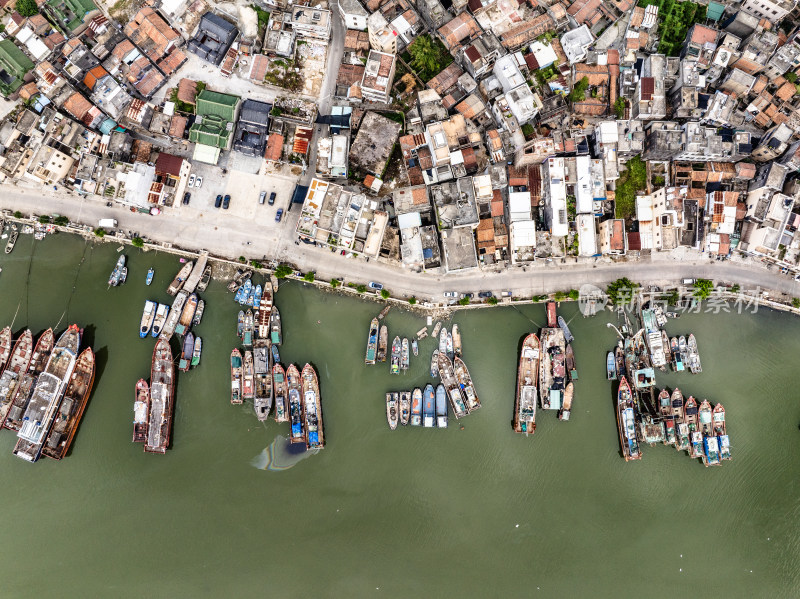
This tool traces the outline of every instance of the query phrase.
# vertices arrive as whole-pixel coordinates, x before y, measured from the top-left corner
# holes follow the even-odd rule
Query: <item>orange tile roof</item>
[[[83,81],[86,86],[92,91],[97,82],[104,77],[108,75],[108,72],[100,65],[98,65],[88,71],[85,76]]]
[[[168,75],[173,74],[187,59],[187,55],[177,48],[170,51],[157,65]]]
[[[63,106],[64,110],[76,118],[80,120],[87,114],[92,107],[92,104],[78,92],[76,92],[67,99]]]
[[[795,85],[787,81],[787,82],[780,86],[780,88],[775,92],[775,96],[780,99],[786,101],[793,97],[797,91]]]
[[[281,157],[283,145],[285,140],[282,135],[275,133],[271,133],[268,138],[267,144],[264,157],[266,160],[273,161],[279,161]]]
[[[185,117],[175,114],[177,115],[173,115],[170,121],[169,134],[172,137],[179,138],[183,138],[186,127],[188,123],[188,119]]]
[[[187,78],[182,78],[179,82],[178,86],[177,97],[181,102],[194,105],[195,104],[197,92],[196,91],[197,82]]]

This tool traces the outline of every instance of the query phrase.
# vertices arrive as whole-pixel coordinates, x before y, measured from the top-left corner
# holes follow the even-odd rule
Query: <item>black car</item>
[[[488,298],[493,296],[493,293],[490,291],[483,291],[478,293],[478,297],[481,298]]]
[[[276,193],[274,192],[272,192],[269,197],[268,204],[270,205],[274,205],[276,197]]]
[[[216,198],[214,206],[216,208],[220,208],[222,204],[223,199],[222,195],[217,195]]]
[[[191,195],[190,192],[185,192],[183,198],[183,203],[184,205],[188,205],[189,204]]]
[[[225,195],[224,198],[222,205],[222,208],[227,210],[229,208],[230,200],[231,199],[230,195]]]

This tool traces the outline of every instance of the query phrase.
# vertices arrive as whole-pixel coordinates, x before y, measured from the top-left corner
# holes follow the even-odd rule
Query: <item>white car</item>
[[[198,176],[196,180],[195,185],[196,188],[200,188],[202,185],[203,180],[202,176]]]
[[[195,182],[196,177],[193,173],[189,178],[188,182],[188,186],[189,188],[193,187]]]
[[[458,297],[458,293],[454,291],[447,291],[442,295],[447,298],[454,298]]]

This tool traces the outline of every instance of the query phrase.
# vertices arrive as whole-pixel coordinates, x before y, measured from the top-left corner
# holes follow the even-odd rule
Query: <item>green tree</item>
[[[792,307],[796,309],[800,308],[800,298],[794,297],[792,300]]]
[[[330,284],[333,289],[335,289],[342,284],[341,283],[339,280],[335,279],[331,279]]]
[[[414,305],[418,302],[417,301],[416,297],[412,296],[413,297],[408,298],[408,302],[410,305]]]
[[[106,234],[105,230],[101,228],[98,228],[94,230],[94,234],[99,238],[103,238]]]
[[[39,13],[39,9],[35,1],[36,0],[16,0],[16,9],[19,14],[24,17],[28,17],[33,16]]]
[[[556,291],[554,295],[554,300],[557,301],[562,301],[567,297],[566,294],[562,291]]]
[[[46,215],[43,215],[38,218],[38,222],[41,224],[48,224],[52,221],[50,217]]]
[[[366,286],[367,285],[361,284],[359,285],[357,285],[356,290],[358,293],[365,293],[367,289]]]
[[[668,305],[673,306],[677,305],[680,300],[680,294],[676,288],[666,293],[661,296],[661,300],[667,302]]]
[[[528,139],[532,138],[535,132],[534,127],[529,123],[527,123],[522,126],[521,130],[525,138]]]
[[[315,278],[315,273],[312,271],[305,273],[304,277],[303,275],[303,280],[307,282],[314,282]]]
[[[548,299],[548,295],[533,295],[531,299],[533,302],[538,303],[542,302]]]
[[[248,261],[247,260],[245,256],[240,256],[238,259],[239,262],[243,264],[244,264]]]
[[[390,297],[390,293],[388,290],[384,289],[383,288],[380,292],[380,296],[384,299],[388,299]]]
[[[568,96],[569,101],[573,102],[578,102],[584,99],[586,90],[588,89],[589,83],[588,77],[585,76],[574,85],[572,90]]]
[[[791,83],[796,83],[798,78],[797,74],[794,72],[787,72],[784,76],[785,79]]]
[[[733,284],[730,289],[730,292],[736,294],[737,294],[740,292],[741,288],[742,287],[738,284]]]
[[[606,290],[609,299],[613,305],[620,306],[630,303],[634,297],[639,286],[639,284],[633,282],[626,277],[623,277],[609,284]]]
[[[452,61],[452,58],[441,43],[426,33],[417,37],[407,50],[411,56],[410,64],[424,81],[430,80]]]
[[[262,269],[264,265],[260,262],[256,260],[251,260],[249,265],[255,269]]]
[[[65,226],[69,223],[69,219],[65,216],[58,216],[53,221],[55,225],[60,226]]]
[[[615,101],[614,106],[613,106],[616,117],[619,119],[625,118],[624,117],[626,105],[624,98],[620,97]]]
[[[568,293],[567,295],[570,300],[577,301],[579,298],[579,291],[575,289],[571,289]]]
[[[498,304],[498,300],[496,297],[492,296],[486,300],[488,305],[493,305],[493,306]]]
[[[276,278],[281,279],[285,278],[289,275],[292,274],[293,270],[290,266],[281,264],[275,269],[274,274]]]
[[[144,246],[144,241],[143,239],[139,237],[134,237],[131,242],[134,247],[141,248]]]
[[[23,215],[20,211],[15,211],[13,215],[14,217],[15,218],[20,219],[24,216]]]
[[[459,305],[465,306],[469,304],[470,303],[470,299],[467,297],[463,297],[458,301]]]
[[[697,279],[695,282],[693,296],[701,300],[706,299],[710,296],[713,290],[714,286],[712,281],[707,279]]]

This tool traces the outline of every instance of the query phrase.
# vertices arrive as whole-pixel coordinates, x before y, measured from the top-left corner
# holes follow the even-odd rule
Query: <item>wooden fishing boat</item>
[[[399,395],[395,392],[386,392],[386,411],[387,421],[391,430],[396,430],[398,423],[398,411]]]
[[[713,436],[713,417],[712,408],[708,400],[704,399],[701,403],[698,409],[699,429],[703,434],[705,436]]]
[[[66,388],[59,410],[42,449],[44,455],[53,459],[60,460],[65,456],[72,443],[86,406],[94,383],[96,362],[94,353],[91,348],[86,348],[79,356]]]
[[[432,354],[430,370],[430,374],[432,378],[438,378],[439,375],[438,364],[439,349],[435,349]]]
[[[198,302],[194,315],[192,322],[192,326],[196,327],[201,323],[202,317],[204,313],[205,305],[204,300],[200,299]]]
[[[37,375],[43,372],[48,359],[54,347],[55,341],[53,330],[49,328],[41,334],[34,348],[28,370],[32,374]]]
[[[194,336],[190,331],[184,338],[178,369],[183,372],[188,372],[190,367],[193,354],[195,341]]]
[[[557,321],[557,315],[556,304],[552,301],[547,301],[546,306],[547,328],[554,328],[558,326]]]
[[[238,348],[232,350],[230,358],[231,372],[231,403],[235,405],[243,403],[242,394],[242,376],[243,366],[241,353]]]
[[[290,421],[290,443],[305,443],[302,390],[300,373],[294,364],[290,364],[286,371],[288,386],[288,390]]]
[[[616,378],[620,378],[626,375],[625,355],[624,350],[622,346],[618,346],[615,350],[614,354],[616,365]]]
[[[684,402],[682,393],[679,388],[675,387],[672,392],[670,401],[671,405],[671,413],[674,420],[679,424],[684,422]]]
[[[539,375],[540,343],[537,334],[530,333],[524,340],[522,345],[518,368],[514,414],[512,423],[514,431],[518,433],[533,434],[536,429],[536,412],[538,399],[537,394],[537,388]]]
[[[694,374],[698,374],[702,372],[702,370],[699,353],[696,340],[694,335],[690,334],[687,341],[687,349],[689,353],[689,365],[690,371]]]
[[[712,423],[713,433],[718,436],[726,435],[725,409],[721,403],[717,403],[714,407],[712,413]]]
[[[302,370],[302,386],[304,405],[303,404],[305,432],[306,450],[323,448],[325,443],[322,416],[321,399],[318,381],[317,374],[313,367],[307,363]]]
[[[691,433],[699,430],[698,417],[698,406],[694,396],[690,396],[685,401],[684,405],[685,421],[689,427],[690,434]]]
[[[272,407],[273,397],[273,379],[272,370],[270,362],[270,352],[267,339],[256,339],[253,351],[255,392],[254,397],[254,410],[259,421],[265,421]]]
[[[618,392],[616,412],[617,416],[619,436],[622,453],[626,461],[642,459],[641,452],[636,434],[636,430],[635,415],[632,392],[625,376],[620,378]]]
[[[607,355],[607,380],[616,380],[617,376],[615,356],[613,351],[609,351]]]
[[[440,330],[442,325],[442,321],[438,321],[435,325],[431,335],[433,338],[437,338],[440,332]]]
[[[411,399],[412,391],[401,391],[399,401],[399,421],[402,426],[408,425],[411,411]]]
[[[270,316],[270,339],[273,346],[280,346],[282,343],[282,329],[280,313],[277,306],[273,305]]]
[[[409,349],[409,342],[407,338],[403,338],[401,346],[401,362],[400,364],[401,370],[406,371],[409,367],[410,358]]]
[[[378,343],[377,360],[379,362],[386,362],[388,340],[388,327],[385,325],[381,325],[380,330]]]
[[[565,350],[565,360],[567,372],[571,380],[578,380],[578,373],[573,349],[570,342],[568,343]]]
[[[0,332],[0,373],[2,373],[5,368],[11,354],[12,346],[12,334],[10,326],[5,326]]]
[[[445,353],[440,352],[438,358],[439,371],[442,383],[445,387],[447,395],[455,416],[458,419],[467,415],[469,411],[465,404],[456,374],[455,375],[453,364]]]
[[[190,261],[185,263],[168,287],[167,292],[170,295],[174,297],[183,286],[187,278],[190,276],[194,263]]]
[[[401,341],[398,335],[393,340],[392,346],[390,368],[390,374],[399,374],[400,370],[401,358]]]
[[[212,267],[209,263],[205,268],[197,285],[196,289],[200,292],[204,292],[207,288],[209,284],[212,277]]]
[[[410,423],[413,426],[420,426],[422,423],[422,412],[423,392],[418,386],[412,391]]]
[[[559,420],[566,421],[570,420],[571,410],[571,405],[573,400],[574,390],[574,386],[573,382],[569,382],[565,387],[564,396],[561,409],[559,410],[558,415]]]
[[[661,330],[662,341],[662,345],[664,352],[666,361],[669,365],[672,361],[672,356],[671,345],[670,340],[665,330]]]
[[[202,340],[199,336],[195,338],[194,347],[191,360],[191,367],[193,368],[199,365],[201,357],[202,351]]]
[[[281,364],[277,363],[273,365],[272,374],[275,403],[275,408],[274,417],[277,422],[285,422],[289,420],[288,397],[288,387],[285,370]]]
[[[452,328],[452,339],[454,355],[457,356],[461,356],[462,348],[462,343],[459,326],[455,323]]]
[[[26,329],[18,338],[14,345],[4,371],[0,377],[0,429],[12,407],[15,394],[23,374],[27,373],[33,352],[33,336],[30,330]]]
[[[376,363],[377,355],[377,349],[379,333],[379,321],[377,318],[373,318],[370,324],[368,335],[368,339],[365,360],[365,364],[369,365],[373,365]]]
[[[133,442],[144,442],[147,437],[148,418],[150,402],[149,387],[148,383],[143,379],[139,379],[136,384],[135,389],[134,416]]]
[[[454,359],[454,368],[456,377],[465,402],[468,414],[480,408],[481,405],[472,380],[467,367],[464,361],[457,355]]]
[[[242,376],[242,400],[253,400],[255,396],[255,385],[254,360],[252,351],[245,351]]]
[[[188,297],[184,306],[177,324],[175,328],[175,333],[181,335],[186,334],[189,330],[192,324],[199,299],[196,293],[191,293]]]

